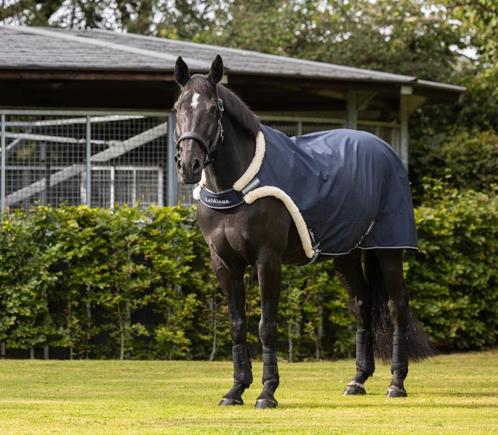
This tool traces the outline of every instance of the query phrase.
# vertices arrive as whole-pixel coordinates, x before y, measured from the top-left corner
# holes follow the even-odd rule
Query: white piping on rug
[[[282,201],[290,214],[295,224],[305,253],[308,258],[314,258],[314,252],[310,236],[305,222],[298,208],[292,199],[282,190],[273,186],[265,186],[263,187],[257,188],[251,191],[244,196],[244,199],[247,204],[251,204],[258,199],[269,196],[272,196]]]
[[[256,176],[260,169],[262,164],[265,153],[265,141],[263,133],[260,131],[256,137],[255,154],[250,164],[246,170],[239,179],[235,182],[233,186],[234,190],[239,191],[243,190],[250,181]]]

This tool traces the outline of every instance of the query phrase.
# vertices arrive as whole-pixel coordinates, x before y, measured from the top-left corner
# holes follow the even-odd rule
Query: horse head
[[[175,79],[182,90],[174,106],[176,117],[175,139],[177,151],[175,156],[177,170],[180,182],[187,184],[194,184],[200,181],[202,169],[212,161],[218,144],[223,138],[223,129],[221,121],[224,109],[223,102],[218,95],[217,85],[223,77],[224,68],[222,58],[218,55],[213,62],[208,75],[195,74],[191,76],[187,64],[178,56],[175,67]]]

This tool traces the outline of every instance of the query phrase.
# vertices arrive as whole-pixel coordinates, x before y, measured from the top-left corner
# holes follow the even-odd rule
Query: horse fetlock
[[[275,366],[263,366],[263,376],[262,380],[263,386],[263,390],[268,390],[274,393],[279,385],[279,377],[278,368],[275,364]]]
[[[408,373],[408,335],[405,333],[399,333],[395,332],[393,335],[393,350],[391,368],[391,372],[393,375],[393,379],[397,378],[403,381],[406,377]]]
[[[360,373],[362,378],[357,381],[362,383],[375,372],[375,365],[373,349],[373,338],[371,332],[364,329],[359,329],[356,334],[356,361],[357,377]]]
[[[354,377],[353,382],[359,383],[360,384],[364,384],[368,379],[370,377],[373,375],[373,372],[369,372],[361,370],[357,370],[357,371]]]
[[[277,388],[279,384],[279,373],[276,352],[268,348],[263,347],[263,374],[262,381],[265,387],[265,388],[269,388],[274,392]]]
[[[252,367],[249,357],[249,354],[246,346],[242,344],[232,346],[232,351],[234,370],[234,377],[235,383],[241,384],[246,388],[253,382]]]
[[[407,368],[397,369],[393,371],[392,372],[392,376],[393,374],[391,385],[394,385],[399,387],[403,387],[404,380],[406,379],[408,372],[408,368],[406,367]]]

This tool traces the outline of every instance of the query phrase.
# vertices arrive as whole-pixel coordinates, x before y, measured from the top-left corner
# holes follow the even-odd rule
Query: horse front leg
[[[388,304],[389,313],[394,327],[393,338],[392,360],[391,365],[392,380],[387,392],[387,397],[406,397],[407,393],[404,387],[404,382],[408,373],[408,330],[409,310],[408,293],[405,286],[403,277],[402,250],[384,250],[376,252],[382,272],[389,297]]]
[[[234,383],[231,389],[224,395],[219,404],[221,406],[243,405],[242,393],[249,387],[253,380],[252,369],[246,342],[246,333],[247,329],[245,309],[245,290],[243,281],[244,267],[231,267],[223,263],[219,258],[215,257],[213,260],[213,264],[222,289],[227,299],[230,319],[230,330],[232,339],[233,373]]]
[[[263,375],[262,377],[263,389],[256,402],[256,408],[276,408],[278,403],[274,395],[279,383],[279,376],[276,351],[277,343],[277,317],[281,280],[281,261],[275,257],[267,258],[257,263],[257,270],[261,296],[261,319],[259,325],[259,335],[262,343],[263,357]]]
[[[335,258],[336,269],[341,282],[348,292],[353,303],[353,308],[357,322],[356,343],[356,373],[353,379],[346,387],[344,391],[344,395],[362,395],[367,394],[363,384],[375,372],[375,366],[373,345],[371,305],[371,299],[370,290],[365,280],[361,263],[361,254],[358,249],[350,254]]]

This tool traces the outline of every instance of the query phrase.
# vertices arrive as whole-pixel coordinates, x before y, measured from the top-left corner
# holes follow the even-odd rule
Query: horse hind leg
[[[408,373],[408,365],[409,343],[408,328],[410,319],[408,295],[404,282],[402,264],[402,250],[380,250],[376,252],[388,295],[388,308],[394,330],[393,329],[392,359],[391,366],[392,380],[387,392],[387,397],[393,398],[398,397],[406,397],[407,393],[404,386],[404,382]]]
[[[344,395],[362,395],[367,394],[363,384],[375,372],[375,366],[373,348],[373,338],[371,326],[372,321],[371,312],[371,299],[370,290],[365,280],[361,263],[361,254],[358,249],[349,254],[335,259],[336,270],[343,285],[348,291],[353,302],[354,311],[357,321],[356,344],[356,373],[352,380],[346,387],[344,391]]]

